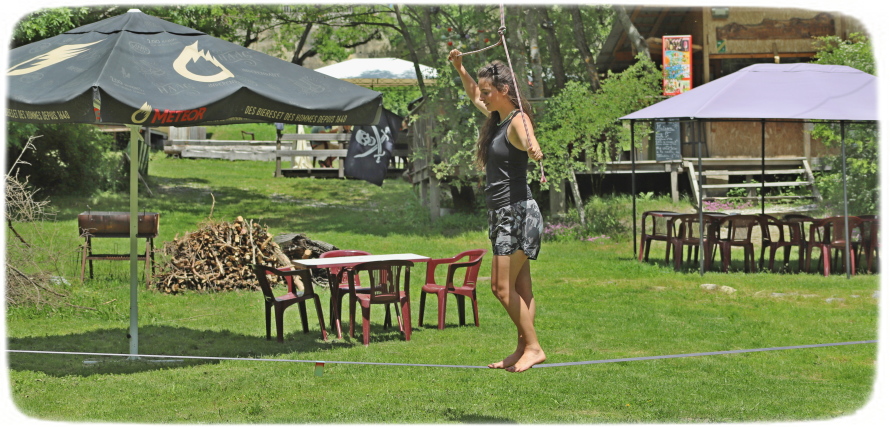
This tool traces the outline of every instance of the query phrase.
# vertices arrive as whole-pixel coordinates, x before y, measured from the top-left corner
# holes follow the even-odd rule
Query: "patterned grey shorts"
[[[491,241],[494,255],[510,255],[521,248],[530,260],[536,260],[541,247],[541,236],[543,232],[543,219],[537,203],[532,199],[514,203],[505,207],[488,211],[489,227],[489,237]]]

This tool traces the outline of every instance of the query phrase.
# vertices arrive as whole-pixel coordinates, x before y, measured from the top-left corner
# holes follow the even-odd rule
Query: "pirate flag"
[[[355,126],[351,135],[344,167],[344,171],[346,176],[365,180],[374,184],[381,186],[386,175],[394,144],[398,136],[401,120],[399,116],[383,108],[378,124],[373,126]]]

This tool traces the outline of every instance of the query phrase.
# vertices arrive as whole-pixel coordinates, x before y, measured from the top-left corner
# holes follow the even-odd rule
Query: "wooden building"
[[[693,88],[757,63],[787,63],[810,62],[815,54],[814,37],[833,36],[848,38],[853,32],[866,33],[866,29],[854,18],[833,12],[798,9],[738,7],[675,7],[638,5],[625,7],[630,19],[645,41],[652,59],[658,64],[662,62],[661,37],[676,35],[691,35],[693,44],[692,67]],[[645,135],[636,154],[638,173],[670,173],[673,198],[678,199],[678,174],[687,174],[696,200],[700,192],[705,199],[719,198],[728,188],[739,187],[741,181],[760,181],[761,124],[754,122],[684,123],[681,128],[682,160],[666,162],[655,161],[654,152]],[[802,185],[799,181],[806,181],[813,193],[804,197],[819,198],[812,184],[811,168],[818,167],[820,157],[830,151],[820,141],[810,138],[808,131],[812,125],[802,122],[767,122],[765,129],[767,167],[773,187]],[[619,72],[631,65],[637,53],[624,28],[616,22],[596,59],[599,72]],[[703,142],[703,173],[706,177],[706,185],[700,190],[696,184],[695,165],[691,164],[699,142]],[[625,153],[607,166],[607,173],[625,174],[630,172],[629,153]]]

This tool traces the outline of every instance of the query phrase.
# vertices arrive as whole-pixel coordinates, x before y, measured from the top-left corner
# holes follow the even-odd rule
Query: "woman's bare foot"
[[[546,360],[546,356],[542,349],[526,349],[521,358],[517,361],[511,367],[507,368],[507,371],[516,373],[525,371],[533,366]]]
[[[503,369],[511,367],[517,363],[521,358],[524,353],[524,350],[516,350],[516,351],[501,361],[489,364],[488,367],[494,369]]]

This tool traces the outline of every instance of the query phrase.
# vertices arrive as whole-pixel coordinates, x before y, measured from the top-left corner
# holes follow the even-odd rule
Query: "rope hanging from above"
[[[502,3],[500,9],[501,26],[498,30],[499,40],[497,43],[478,50],[462,53],[457,56],[464,56],[479,53],[493,48],[499,46],[503,46],[508,65],[515,89],[516,89],[517,103],[519,107],[521,117],[526,135],[526,141],[530,141],[530,135],[527,122],[527,117],[523,109],[520,91],[512,65],[506,40],[505,9]],[[540,180],[541,184],[546,182],[546,178],[544,173],[543,162],[539,160],[540,172],[541,175]]]

